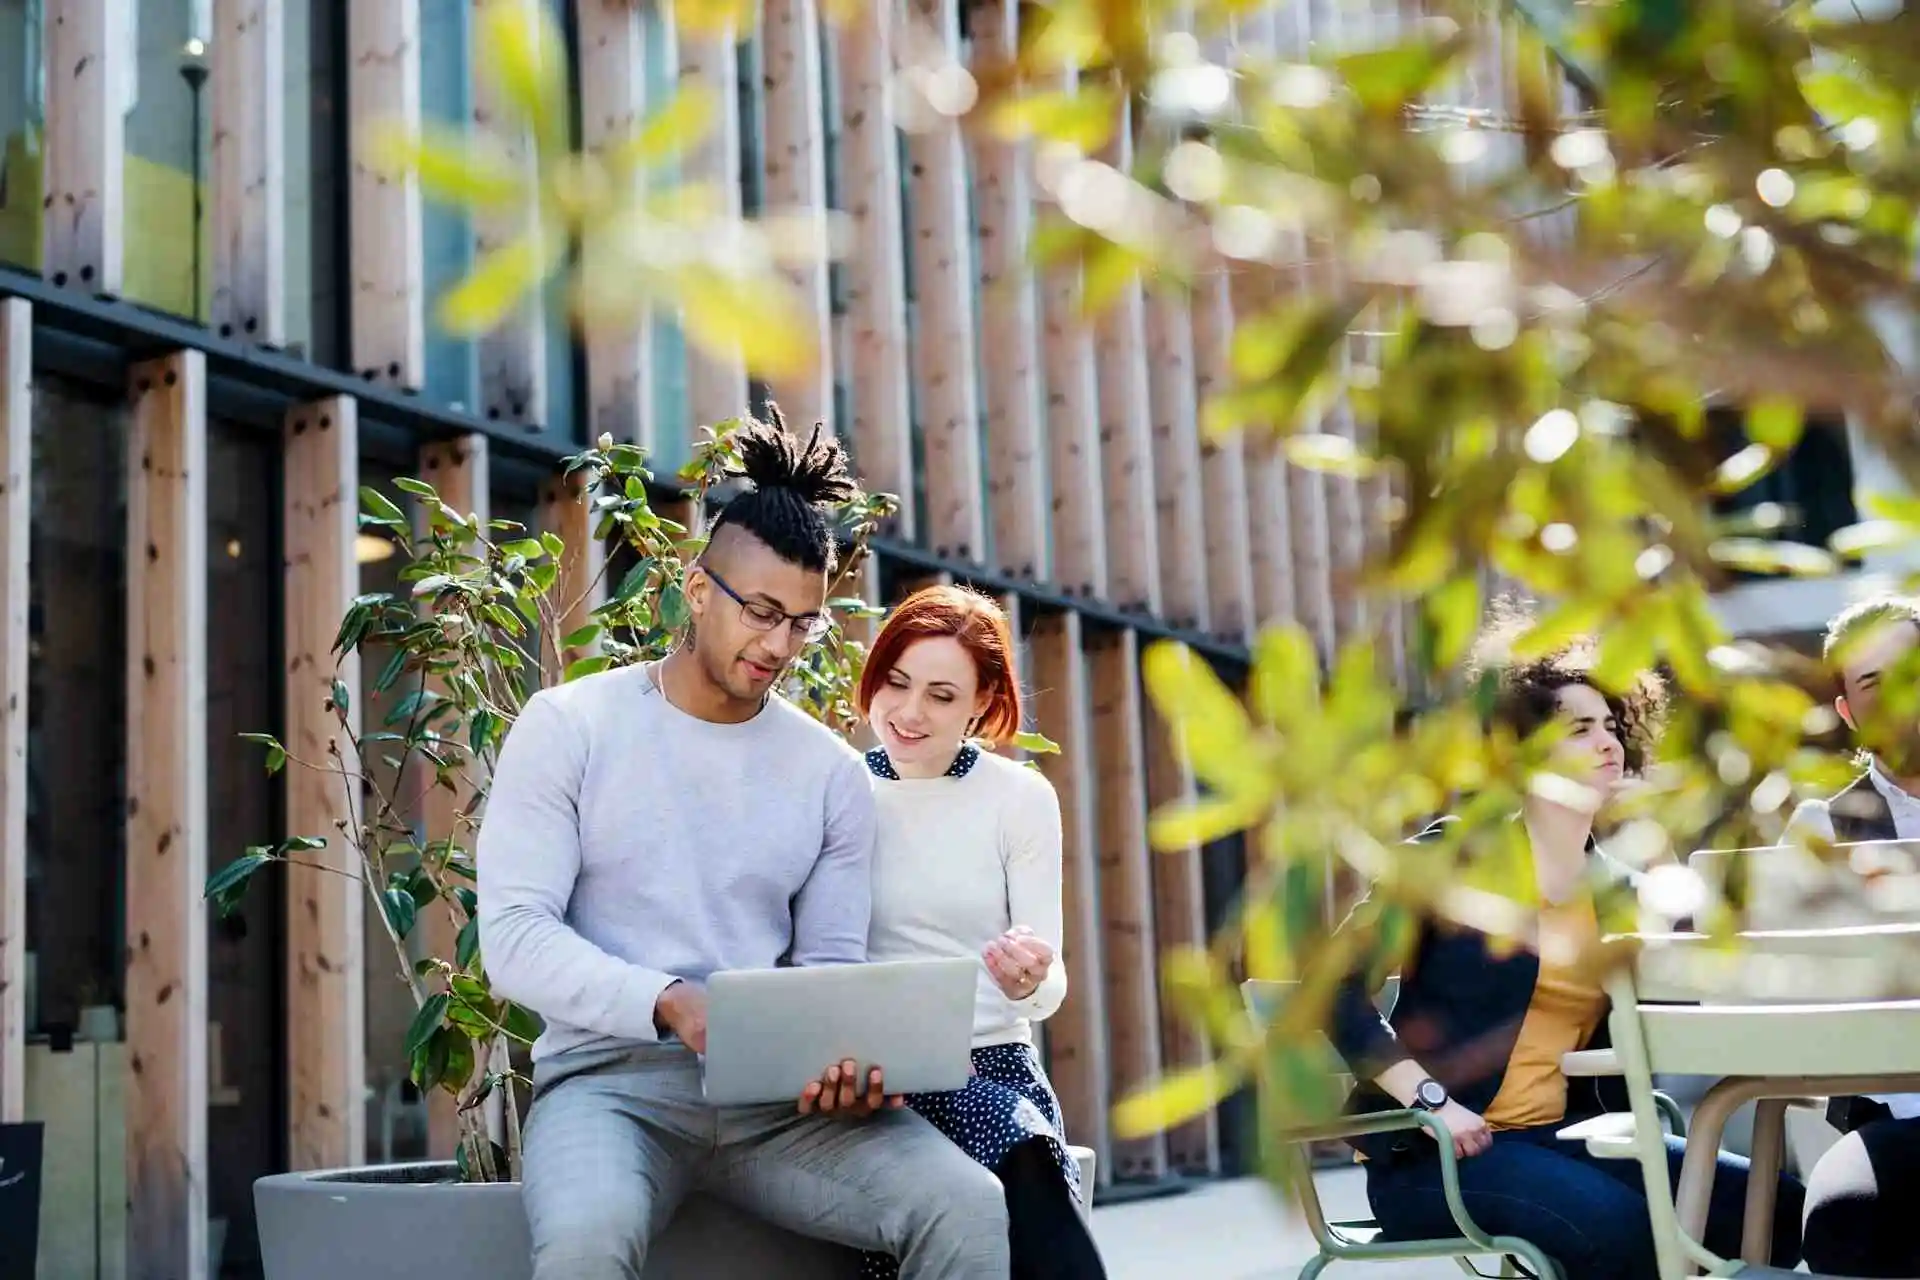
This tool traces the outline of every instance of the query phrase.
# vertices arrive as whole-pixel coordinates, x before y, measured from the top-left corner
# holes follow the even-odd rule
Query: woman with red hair
[[[999,1177],[1006,1189],[1014,1280],[1096,1280],[1106,1274],[1077,1204],[1083,1194],[1077,1165],[1069,1152],[1058,1102],[1032,1045],[1031,1025],[1058,1009],[1068,986],[1059,950],[1062,933],[1062,824],[1057,797],[1042,774],[985,749],[1009,744],[1021,725],[1021,696],[1007,614],[991,598],[961,587],[937,586],[918,591],[894,611],[873,643],[858,694],[858,706],[882,744],[867,754],[879,811],[868,953],[873,961],[977,954],[982,961],[975,1017],[972,1081],[961,1091],[908,1097],[908,1104]],[[898,1266],[887,1256],[869,1254],[863,1274],[891,1278]]]

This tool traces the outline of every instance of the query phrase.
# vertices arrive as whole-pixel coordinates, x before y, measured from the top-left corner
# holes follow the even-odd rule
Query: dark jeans
[[[1808,1178],[1804,1253],[1814,1273],[1839,1277],[1910,1278],[1920,1274],[1920,1240],[1908,1215],[1920,1206],[1920,1119],[1887,1118],[1849,1133],[1816,1163]]]
[[[1637,1160],[1603,1160],[1590,1155],[1582,1143],[1557,1140],[1556,1125],[1495,1133],[1490,1149],[1458,1163],[1461,1194],[1467,1211],[1482,1231],[1527,1239],[1553,1257],[1569,1280],[1646,1280],[1658,1273],[1640,1165]],[[1438,1156],[1423,1150],[1386,1163],[1368,1162],[1368,1198],[1386,1239],[1399,1240],[1456,1237],[1459,1233],[1445,1202]],[[1748,1175],[1746,1159],[1721,1152],[1712,1191],[1705,1245],[1723,1257],[1738,1257]],[[1789,1269],[1798,1264],[1804,1190],[1798,1181],[1782,1176],[1776,1205],[1772,1265]],[[1677,1184],[1684,1145],[1678,1138],[1668,1138],[1670,1171]]]

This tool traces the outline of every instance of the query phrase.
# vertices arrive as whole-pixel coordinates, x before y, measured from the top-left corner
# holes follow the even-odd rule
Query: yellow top
[[[1562,1056],[1587,1044],[1605,1013],[1606,999],[1600,984],[1577,969],[1580,954],[1599,940],[1599,924],[1592,895],[1584,892],[1562,904],[1542,904],[1538,915],[1540,973],[1499,1090],[1483,1117],[1495,1131],[1557,1123],[1566,1113],[1567,1079],[1562,1070]]]

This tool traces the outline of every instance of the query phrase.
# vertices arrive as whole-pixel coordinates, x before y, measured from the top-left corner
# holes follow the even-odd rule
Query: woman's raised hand
[[[983,960],[1001,991],[1011,1000],[1023,1000],[1032,996],[1046,976],[1055,959],[1055,950],[1028,927],[1016,925],[986,945],[982,952]]]

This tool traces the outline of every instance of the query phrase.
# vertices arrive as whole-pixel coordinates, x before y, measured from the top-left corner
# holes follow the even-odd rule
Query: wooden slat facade
[[[820,106],[825,88],[820,16],[817,0],[766,0],[760,29],[761,55],[764,62],[763,171],[765,199],[770,210],[819,212],[826,208],[825,123]],[[772,392],[791,428],[808,432],[816,423],[835,433],[833,324],[827,264],[818,260],[789,269],[814,346],[814,357],[802,372],[774,383]]]
[[[32,453],[32,309],[25,300],[0,299],[0,473],[5,487],[0,490],[0,1124],[19,1123],[24,1117],[24,1059],[26,999],[27,769],[29,714],[28,680]]]
[[[484,530],[491,516],[490,455],[487,438],[477,433],[424,446],[419,453],[419,477],[435,488],[444,504],[463,517],[470,517]],[[419,820],[428,840],[450,839],[473,853],[478,842],[468,812],[472,797],[469,785],[452,790],[437,786],[428,788],[421,797]],[[444,1090],[435,1089],[428,1099],[428,1153],[435,1158],[452,1159],[458,1145],[459,1121],[454,1099]],[[421,912],[416,928],[420,935],[421,954],[446,958],[456,954],[457,932],[451,912],[442,908]],[[471,784],[477,785],[478,760],[466,769]],[[439,689],[437,682],[429,681],[429,689]],[[423,761],[417,768],[431,768]]]
[[[639,7],[624,0],[587,0],[574,8],[579,54],[581,146],[594,153],[631,136],[645,118],[647,101],[645,31]],[[651,363],[655,327],[650,314],[641,314],[627,327],[598,326],[583,336],[593,436],[610,433],[617,441],[636,443],[652,452],[658,445]]]
[[[1060,754],[1041,758],[1040,767],[1055,789],[1062,811],[1064,843],[1064,961],[1068,972],[1069,997],[1048,1024],[1048,1069],[1059,1096],[1068,1131],[1075,1141],[1096,1150],[1096,1174],[1102,1183],[1111,1182],[1114,1174],[1108,1108],[1113,1097],[1106,1034],[1103,940],[1101,931],[1093,726],[1088,711],[1089,685],[1079,616],[1068,613],[1035,620],[1031,632],[1032,669],[1029,678],[1034,694],[1033,720],[1063,748]]]
[[[1232,384],[1232,326],[1276,295],[1207,262],[1192,293],[1124,290],[1118,307],[1087,325],[1074,272],[1028,279],[1020,265],[1051,198],[1030,148],[913,108],[896,90],[894,69],[941,57],[996,57],[1015,47],[1018,4],[971,0],[945,0],[860,8],[844,26],[821,25],[821,0],[766,0],[754,33],[699,34],[626,0],[576,0],[580,142],[594,148],[626,135],[677,79],[712,91],[719,120],[674,176],[713,183],[729,213],[750,205],[844,214],[855,251],[832,269],[799,273],[822,358],[794,383],[752,387],[738,359],[676,347],[666,321],[578,338],[585,375],[577,406],[546,390],[562,374],[559,317],[536,303],[473,348],[481,399],[471,406],[430,389],[427,279],[446,268],[448,220],[427,219],[417,184],[373,169],[367,147],[384,122],[494,122],[500,106],[485,83],[468,83],[455,105],[422,101],[448,62],[419,0],[347,0],[328,105],[340,145],[287,154],[300,98],[266,92],[306,73],[284,44],[295,0],[214,0],[210,33],[209,333],[273,345],[311,300],[289,295],[287,184],[325,153],[339,164],[309,237],[343,252],[337,361],[367,385],[259,394],[257,363],[298,386],[279,360],[204,362],[172,329],[135,344],[126,604],[128,690],[152,689],[125,727],[129,769],[127,1038],[139,1070],[126,1113],[130,1251],[146,1274],[185,1274],[208,1229],[209,1006],[202,878],[207,856],[206,770],[236,744],[206,740],[207,420],[271,431],[282,476],[282,616],[241,624],[284,641],[281,738],[298,758],[347,749],[326,698],[340,613],[361,590],[355,517],[361,474],[404,458],[456,508],[484,516],[495,502],[567,540],[565,638],[608,589],[586,510],[557,465],[603,432],[650,447],[669,477],[694,427],[739,415],[762,389],[779,398],[797,430],[824,420],[847,440],[869,485],[902,496],[881,557],[850,590],[878,603],[930,581],[975,581],[1007,602],[1020,621],[1033,724],[1065,749],[1037,760],[1063,805],[1069,997],[1041,1037],[1073,1139],[1099,1151],[1101,1184],[1234,1168],[1234,1137],[1211,1117],[1162,1137],[1116,1141],[1110,1105],[1207,1048],[1160,991],[1159,950],[1198,943],[1233,887],[1220,849],[1149,853],[1148,814],[1196,791],[1139,687],[1140,650],[1163,634],[1195,641],[1236,682],[1260,622],[1299,621],[1323,649],[1378,630],[1398,671],[1411,630],[1405,610],[1366,607],[1350,586],[1353,569],[1380,541],[1387,486],[1304,473],[1264,442],[1200,435],[1201,404]],[[332,846],[286,877],[283,1017],[272,1059],[287,1082],[285,1159],[296,1168],[357,1164],[379,1148],[367,1100],[401,1063],[397,1029],[368,1027],[368,913],[345,849]],[[126,278],[125,103],[132,55],[123,6],[103,0],[44,0],[46,214],[40,232],[48,311],[64,290],[116,294]],[[34,324],[41,308],[0,298],[0,531],[0,1122],[23,1115],[25,790]],[[1314,0],[1313,6],[1247,6],[1242,32],[1294,57],[1336,41],[1388,35],[1394,15],[1353,0]],[[330,833],[347,814],[337,781],[293,768],[284,779],[284,833]],[[459,254],[500,242],[526,224],[520,207],[457,232]],[[435,791],[419,817],[441,837],[470,797]],[[424,1153],[454,1150],[452,1106],[436,1093]],[[1475,68],[1462,96],[1510,93],[1498,62]],[[424,912],[420,953],[451,953],[451,924]],[[1319,427],[1361,442],[1365,426],[1337,402]],[[660,509],[696,529],[701,515],[681,498]],[[1543,219],[1532,234],[1566,236],[1565,220]],[[1125,130],[1103,159],[1128,164]],[[338,676],[357,695],[361,674],[350,660]]]
[[[425,378],[426,317],[423,206],[417,179],[381,170],[370,154],[384,125],[417,126],[421,118],[421,0],[348,0],[348,76],[350,253],[350,365],[369,381],[411,389],[421,388]]]
[[[307,866],[284,868],[287,909],[286,953],[289,1061],[289,1152],[293,1169],[331,1168],[353,1161],[366,1145],[365,906],[358,856],[335,827],[355,819],[349,792],[333,773],[296,768],[287,773],[287,830],[325,834],[329,844],[304,856]],[[353,742],[360,723],[360,657],[331,652],[341,617],[360,589],[356,548],[359,454],[357,405],[349,398],[337,397],[298,407],[288,415],[283,428],[285,608],[284,744],[297,759],[358,769]],[[332,703],[332,683],[337,677],[349,691],[345,730]]]
[[[976,379],[978,343],[973,306],[975,248],[970,230],[968,160],[958,121],[944,117],[923,122],[927,126],[906,136],[914,298],[913,372],[925,458],[926,507],[922,534],[937,555],[970,564],[984,558],[986,539],[980,456],[980,389]],[[948,57],[959,56],[958,0],[909,0],[906,11],[929,31]]]
[[[132,408],[128,509],[126,896],[140,910],[129,916],[126,932],[127,1147],[129,1275],[154,1279],[199,1274],[207,1255],[208,1119],[208,942],[203,894],[208,862],[207,765],[207,428],[205,356],[191,349],[137,365],[129,373]]]
[[[1038,303],[1028,263],[1033,225],[1030,147],[974,129],[969,134],[977,229],[983,410],[986,418],[987,504],[991,513],[991,562],[1011,577],[1030,580],[1047,576],[1046,422],[1041,416],[1044,376],[1038,340]],[[1018,48],[1018,6],[1010,0],[989,0],[971,10],[970,35],[977,60],[1011,60]]]
[[[125,87],[131,53],[124,0],[60,0],[44,10],[42,34],[46,67],[59,69],[45,76],[47,134],[45,147],[41,266],[52,283],[95,294],[118,295],[123,288],[125,247]]]
[[[285,45],[283,0],[212,0],[213,36],[209,50],[212,117],[211,144],[212,170],[211,208],[213,285],[209,322],[220,335],[277,347],[284,344],[286,331],[286,248]]]

